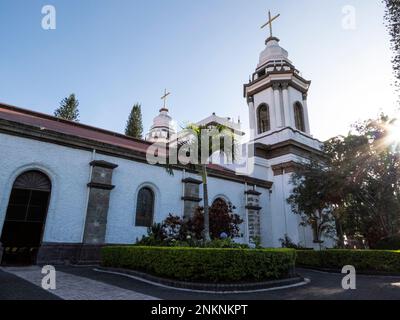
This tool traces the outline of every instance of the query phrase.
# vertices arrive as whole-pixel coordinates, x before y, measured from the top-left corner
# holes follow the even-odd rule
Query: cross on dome
[[[164,94],[161,98],[164,102],[162,110],[164,111],[168,111],[166,104],[167,99],[170,94],[171,96],[171,93],[166,91],[168,90],[166,89],[165,88]]]
[[[280,18],[280,14],[279,14],[274,17],[272,17],[270,10],[268,13],[269,19],[265,24],[261,26],[261,29],[265,28],[268,24],[269,26],[270,31],[270,35],[271,39],[273,37],[272,26],[272,22],[276,20],[279,16]]]

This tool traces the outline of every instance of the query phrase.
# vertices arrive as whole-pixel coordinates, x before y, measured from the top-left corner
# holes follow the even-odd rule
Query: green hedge
[[[262,281],[267,280],[285,278],[289,276],[295,267],[296,251],[289,249],[263,249],[259,250],[233,249],[162,247],[132,247],[103,247],[102,252],[102,265],[105,267],[122,268],[145,272],[157,276],[172,279],[185,281],[214,283],[244,282]]]
[[[396,235],[396,236],[389,237],[381,240],[375,245],[373,249],[380,250],[399,250],[400,248],[400,235]]]
[[[400,251],[367,250],[336,250],[314,251],[307,251],[301,250],[297,252],[297,266],[314,267],[318,268],[341,269],[347,265],[351,265],[355,267],[357,271],[386,272],[392,272],[396,273],[400,272]]]

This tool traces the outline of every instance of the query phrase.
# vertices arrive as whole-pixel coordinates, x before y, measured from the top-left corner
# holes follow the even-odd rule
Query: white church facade
[[[174,168],[174,175],[169,175],[163,166],[150,165],[146,160],[146,153],[155,136],[167,139],[175,131],[169,127],[171,118],[165,105],[161,110],[145,141],[81,124],[58,119],[48,115],[0,103],[0,220],[1,242],[0,253],[4,263],[12,262],[18,252],[33,263],[96,263],[99,258],[99,249],[106,244],[133,244],[146,233],[151,223],[162,222],[170,213],[183,216],[192,214],[194,209],[202,203],[201,177],[184,166]],[[286,200],[291,192],[290,178],[296,165],[314,156],[321,156],[321,142],[311,137],[308,113],[307,98],[310,82],[304,79],[288,58],[288,53],[280,47],[278,38],[269,37],[251,81],[244,85],[244,95],[248,103],[251,132],[248,147],[252,170],[245,174],[238,174],[227,166],[209,165],[209,198],[211,203],[217,199],[230,203],[243,220],[239,242],[248,243],[258,237],[264,247],[281,247],[280,239],[287,235],[294,242],[309,248],[319,248],[314,241],[312,228],[300,226],[300,217],[294,214]],[[236,130],[237,124],[214,115],[199,123],[206,124],[223,121]]]

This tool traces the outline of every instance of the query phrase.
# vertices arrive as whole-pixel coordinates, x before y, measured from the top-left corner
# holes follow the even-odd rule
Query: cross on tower
[[[270,31],[270,37],[273,37],[272,28],[272,22],[278,18],[279,16],[280,18],[280,14],[279,14],[274,17],[273,18],[270,11],[268,12],[269,18],[269,19],[262,27],[261,25],[261,29],[265,28],[268,24],[269,25]]]
[[[164,110],[168,109],[166,107],[166,102],[168,97],[171,93],[166,91],[168,90],[166,88],[164,94],[161,98],[163,101],[164,99],[164,103],[163,108]]]

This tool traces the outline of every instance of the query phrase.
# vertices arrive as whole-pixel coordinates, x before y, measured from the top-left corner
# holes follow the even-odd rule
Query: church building
[[[100,248],[105,245],[133,244],[144,235],[152,224],[162,222],[169,214],[190,216],[197,207],[202,205],[202,180],[196,173],[185,167],[176,167],[174,175],[169,175],[163,167],[148,164],[145,151],[158,139],[167,140],[176,133],[166,104],[162,108],[145,140],[131,138],[121,134],[61,119],[34,111],[0,103],[0,259],[3,264],[21,263],[46,264],[79,263],[95,263],[99,261]],[[248,174],[238,174],[233,167],[209,164],[209,193],[210,205],[219,200],[231,205],[244,221],[238,242],[251,243],[259,239],[264,247],[281,247],[281,240],[287,235],[294,242],[308,248],[318,248],[311,228],[300,225],[300,217],[294,214],[287,200],[291,191],[290,178],[296,166],[313,156],[322,156],[321,142],[312,137],[308,114],[307,97],[311,82],[303,78],[288,57],[288,52],[280,46],[279,39],[271,35],[266,41],[266,45],[250,81],[244,85],[244,95],[248,105],[251,132],[248,145]],[[198,124],[221,123],[239,132],[239,124],[214,114]],[[331,242],[327,238],[324,245],[329,246]]]

